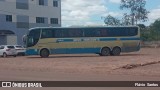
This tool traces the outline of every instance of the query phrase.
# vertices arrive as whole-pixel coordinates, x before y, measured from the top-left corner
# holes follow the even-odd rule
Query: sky
[[[119,9],[120,3],[121,0],[62,0],[62,26],[73,26],[90,25],[104,25],[104,17],[108,15],[111,15],[117,18],[120,18],[124,15],[122,14],[128,11],[124,10],[121,10]],[[150,12],[148,16],[149,20],[146,22],[140,22],[146,25],[150,25],[152,23],[157,19],[160,18],[160,0],[145,0],[147,1],[146,5],[146,9]]]

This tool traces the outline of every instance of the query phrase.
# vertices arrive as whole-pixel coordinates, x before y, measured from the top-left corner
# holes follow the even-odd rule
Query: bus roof
[[[29,30],[38,29],[48,29],[46,28],[50,29],[52,28],[59,29],[63,29],[76,28],[109,28],[122,27],[123,28],[124,27],[128,28],[126,27],[139,27],[137,26],[77,26],[73,27],[37,27],[29,29]]]

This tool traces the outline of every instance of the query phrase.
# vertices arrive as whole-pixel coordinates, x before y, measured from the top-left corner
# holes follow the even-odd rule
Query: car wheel
[[[22,54],[22,56],[25,56],[25,54]]]
[[[5,53],[3,53],[3,57],[6,58],[7,56],[7,54]]]
[[[17,55],[14,55],[14,57],[17,57]]]

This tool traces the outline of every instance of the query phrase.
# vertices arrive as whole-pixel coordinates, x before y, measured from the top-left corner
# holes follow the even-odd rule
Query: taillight
[[[10,51],[10,49],[6,49],[6,51]]]

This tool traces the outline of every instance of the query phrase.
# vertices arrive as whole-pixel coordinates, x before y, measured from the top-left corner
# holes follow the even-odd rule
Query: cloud
[[[122,0],[109,0],[109,2],[119,4],[121,1]]]
[[[148,16],[150,24],[151,23],[153,23],[156,19],[160,18],[160,8],[155,9],[151,10]]]
[[[63,26],[76,25],[83,25],[91,23],[91,22],[94,16],[94,19],[97,19],[101,21],[96,22],[99,23],[101,23],[99,22],[103,23],[100,19],[101,19],[101,16],[109,12],[107,12],[107,7],[105,5],[103,0],[62,0],[62,24]]]
[[[104,24],[102,16],[103,17],[104,17],[110,14],[111,15],[115,17],[120,17],[123,15],[119,12],[115,12],[111,11],[108,10],[106,2],[107,4],[108,2],[115,3],[120,3],[120,0],[62,0],[62,26],[66,26],[79,25],[102,25]]]

